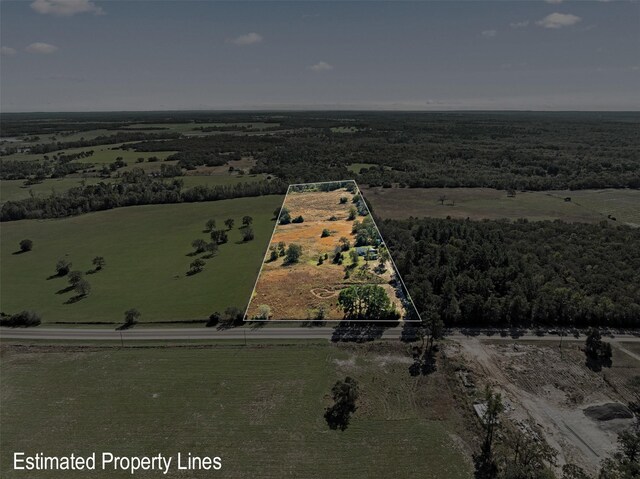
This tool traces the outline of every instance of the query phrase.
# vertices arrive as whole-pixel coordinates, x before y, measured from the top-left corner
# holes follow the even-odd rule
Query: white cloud
[[[7,56],[12,56],[16,54],[18,52],[13,48],[5,46],[2,46],[0,50],[1,50],[0,54]]]
[[[235,38],[227,40],[227,42],[242,46],[260,43],[263,42],[264,39],[260,34],[253,32],[247,34],[239,36]]]
[[[92,13],[95,15],[100,15],[104,14],[104,11],[89,0],[36,0],[31,4],[31,8],[35,11],[41,14],[50,14],[56,16],[71,16],[80,13]]]
[[[489,38],[494,37],[497,35],[497,31],[492,29],[493,30],[483,30],[481,33],[482,36],[486,38]]]
[[[558,29],[563,27],[570,26],[574,25],[581,21],[581,17],[575,16],[577,15],[558,13],[553,13],[540,20],[536,24],[542,27],[552,29]]]
[[[322,61],[319,62],[309,67],[310,70],[318,72],[321,71],[329,71],[334,69],[334,67],[330,64],[326,62]]]
[[[563,3],[564,0],[545,0],[546,3],[553,4],[558,4]]]
[[[39,54],[50,54],[56,52],[59,48],[55,46],[50,44],[40,42],[36,42],[29,45],[25,49],[27,52]]]
[[[517,22],[513,22],[509,24],[510,27],[514,29],[524,28],[528,26],[530,22],[528,20],[524,20],[524,21]]]

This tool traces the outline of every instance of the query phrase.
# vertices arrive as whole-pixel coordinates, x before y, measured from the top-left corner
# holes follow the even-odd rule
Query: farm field
[[[375,214],[383,218],[433,217],[438,218],[479,219],[500,219],[505,218],[513,220],[524,218],[534,221],[561,219],[568,222],[599,223],[610,215],[616,218],[617,224],[640,225],[640,191],[627,189],[532,192],[518,192],[514,198],[507,197],[506,191],[484,188],[362,188],[363,194],[371,204]],[[440,200],[442,196],[447,196],[442,205]],[[571,197],[571,201],[565,202],[565,197]]]
[[[337,320],[348,319],[338,300],[341,291],[355,286],[376,285],[381,288],[389,299],[391,310],[397,312],[397,319],[413,317],[413,306],[406,296],[398,274],[389,257],[376,226],[373,222],[354,182],[346,181],[330,185],[319,183],[291,186],[286,197],[250,303],[247,314],[248,320]],[[301,248],[299,257],[293,261],[288,258],[291,248]],[[380,319],[389,320],[393,318],[383,314]]]
[[[443,371],[421,378],[409,376],[408,368],[412,360],[403,344],[340,345],[289,342],[277,344],[123,348],[92,346],[1,346],[3,387],[0,392],[3,433],[0,440],[0,475],[8,476],[11,450],[44,451],[51,455],[69,453],[86,454],[97,450],[132,456],[142,451],[175,455],[179,452],[222,457],[223,467],[215,476],[232,478],[335,477],[468,478],[472,472],[464,441],[472,440],[456,408]],[[349,375],[359,382],[360,398],[357,409],[346,431],[330,431],[323,417],[324,408],[330,404],[329,393],[334,382]],[[131,477],[127,471],[120,475],[96,470],[92,478]],[[192,473],[188,477],[211,477],[211,472]],[[165,478],[186,477],[174,469]],[[43,473],[33,479],[57,477]],[[81,473],[70,473],[64,477],[83,477]]]
[[[142,313],[141,322],[204,319],[214,311],[233,306],[243,309],[249,298],[262,257],[273,228],[273,211],[282,202],[282,196],[266,196],[257,198],[244,198],[202,203],[155,205],[121,208],[56,220],[25,220],[3,224],[1,234],[1,312],[12,313],[27,309],[40,313],[44,323],[61,322],[100,322],[121,323],[125,309],[136,308]],[[235,227],[228,232],[229,242],[222,244],[214,257],[206,260],[205,270],[192,276],[185,275],[193,259],[191,242],[195,239],[209,240],[209,234],[203,232],[206,220],[215,218],[218,228],[224,228],[223,221],[228,218],[235,219]],[[84,276],[93,288],[88,296],[73,303],[74,293],[66,291],[68,284],[66,277],[52,277],[56,262],[63,258],[73,263],[71,269],[86,272],[92,269],[91,259],[101,255],[107,260],[104,270]],[[243,243],[239,226],[244,215],[253,216],[254,241]],[[20,240],[30,238],[34,244],[33,251],[15,255]]]
[[[76,160],[74,162],[93,163],[97,165],[110,163],[114,162],[119,156],[127,163],[135,163],[138,158],[144,158],[146,162],[147,158],[156,157],[162,161],[175,152],[171,151],[140,152],[133,150],[121,149],[127,143],[116,143],[111,144],[96,145],[88,147],[70,148],[55,151],[47,153],[46,156],[51,157],[58,154],[63,154],[67,155],[81,153],[87,151],[94,151],[93,155]],[[33,161],[42,160],[45,154],[20,153],[14,153],[14,154],[3,156],[1,160],[20,160],[24,161],[29,160]]]

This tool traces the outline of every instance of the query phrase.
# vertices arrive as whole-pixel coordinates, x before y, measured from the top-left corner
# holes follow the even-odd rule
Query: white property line
[[[260,267],[259,273],[256,279],[243,319],[244,322],[290,322],[295,320],[287,319],[248,319],[248,314],[265,262],[270,247],[277,228],[279,224],[280,217],[290,191],[292,187],[303,186],[317,185],[335,183],[345,184],[351,182],[353,183],[356,189],[356,194],[359,194],[363,201],[365,207],[379,235],[388,251],[387,245],[373,216],[356,181],[352,179],[347,180],[340,180],[320,182],[291,184],[289,185],[281,206],[276,222]],[[418,317],[418,320],[407,320],[403,322],[422,322],[421,317],[390,253],[389,258],[392,264],[394,271],[402,286],[403,291]],[[381,320],[376,322],[384,322],[395,323],[398,321],[390,320]],[[367,320],[355,320],[352,322],[372,322]],[[326,321],[338,322],[343,320],[323,320]]]

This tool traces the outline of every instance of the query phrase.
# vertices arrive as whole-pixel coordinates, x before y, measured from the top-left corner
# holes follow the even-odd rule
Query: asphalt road
[[[136,328],[120,331],[112,329],[52,328],[0,328],[0,339],[66,340],[100,341],[174,340],[214,340],[227,339],[231,340],[282,339],[339,339],[348,340],[372,338],[399,339],[402,333],[402,327],[386,328],[350,329],[338,329],[331,327],[243,327],[226,329],[206,328]],[[560,335],[547,335],[541,336],[529,333],[514,338],[510,336],[502,336],[498,333],[492,334],[467,334],[457,331],[447,334],[448,338],[459,339],[469,336],[475,336],[482,339],[503,340],[560,340]],[[618,342],[640,342],[640,337],[620,334],[604,338]],[[577,338],[571,335],[562,337],[562,341],[584,341],[584,334]]]

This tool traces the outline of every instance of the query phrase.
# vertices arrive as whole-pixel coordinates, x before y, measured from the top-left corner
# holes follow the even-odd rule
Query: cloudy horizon
[[[610,110],[637,111],[640,107],[640,3],[636,1],[582,1],[456,2],[248,2],[33,0],[0,2],[1,49],[0,104],[2,112],[189,110],[294,110],[305,109],[350,110]]]

